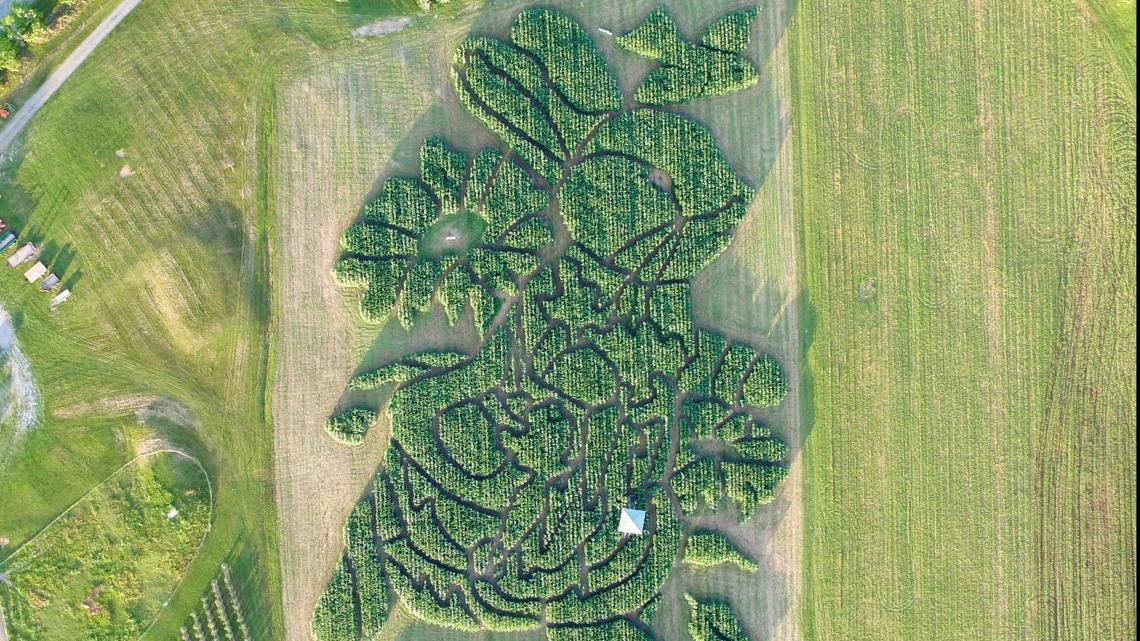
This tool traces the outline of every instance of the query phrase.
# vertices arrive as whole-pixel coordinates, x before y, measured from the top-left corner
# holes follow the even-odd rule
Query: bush
[[[758,565],[752,560],[747,558],[721,534],[709,531],[698,531],[689,536],[686,543],[683,561],[696,565],[709,567],[725,563],[733,563],[748,571],[754,571],[758,569]]]
[[[660,66],[651,73],[635,93],[635,98],[645,104],[658,105],[683,102],[696,98],[724,94],[748,88],[758,82],[759,74],[754,65],[739,54],[749,45],[751,23],[758,14],[756,8],[741,10],[723,17],[710,26],[699,44],[688,42],[682,38],[672,18],[662,8],[652,12],[640,26],[617,40],[618,45],[630,51],[659,62]]]
[[[0,37],[0,72],[7,72],[16,70],[19,66],[18,54],[19,52],[18,46],[10,39],[6,37]]]
[[[368,430],[376,421],[378,417],[376,412],[361,408],[353,408],[326,420],[325,428],[333,438],[345,443],[355,445],[363,442],[364,437]]]
[[[38,11],[31,7],[16,4],[11,7],[9,12],[0,23],[0,27],[9,41],[18,47],[24,47],[43,43],[48,36],[41,16]]]
[[[690,616],[689,631],[693,641],[749,641],[749,637],[740,625],[729,603],[717,600],[699,601],[687,593],[685,597],[690,607]]]

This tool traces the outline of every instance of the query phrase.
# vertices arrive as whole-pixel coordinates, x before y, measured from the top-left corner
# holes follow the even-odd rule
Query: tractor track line
[[[138,6],[141,0],[123,0],[77,47],[48,77],[29,99],[14,113],[12,117],[0,131],[0,155],[7,155],[8,150],[40,108],[56,93],[63,84],[120,22]]]

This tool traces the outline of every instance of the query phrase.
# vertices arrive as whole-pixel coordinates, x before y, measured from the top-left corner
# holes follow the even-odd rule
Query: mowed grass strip
[[[803,214],[804,263],[815,331],[809,354],[814,389],[813,422],[806,446],[805,628],[808,639],[1122,639],[1135,637],[1135,349],[1136,291],[1135,92],[1112,59],[1112,46],[1087,13],[1063,2],[912,3],[887,7],[829,0],[798,5],[793,55],[798,204]]]

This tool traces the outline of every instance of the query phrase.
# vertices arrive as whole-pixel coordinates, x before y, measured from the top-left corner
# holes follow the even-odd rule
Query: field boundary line
[[[63,84],[122,20],[136,8],[142,0],[124,0],[103,20],[49,76],[0,131],[0,155],[4,154],[38,111],[59,89]]]
[[[34,535],[18,547],[13,553],[0,563],[0,567],[7,565],[27,546],[38,538],[80,502],[100,488],[116,475],[128,467],[146,457],[161,453],[172,453],[177,454],[193,461],[203,473],[206,479],[210,496],[211,517],[207,526],[207,533],[209,533],[213,519],[215,503],[215,496],[208,472],[199,459],[180,449],[170,448],[163,448],[140,454],[130,459],[60,512],[53,520],[46,524]]]

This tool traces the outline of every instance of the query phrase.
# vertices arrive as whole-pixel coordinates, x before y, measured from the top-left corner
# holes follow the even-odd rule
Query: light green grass
[[[96,487],[0,566],[8,581],[0,585],[0,601],[4,606],[9,636],[14,640],[99,638],[108,639],[134,639],[148,627],[180,581],[184,568],[194,557],[208,529],[213,504],[207,477],[197,462],[180,454],[161,452],[135,460]]]
[[[75,292],[74,298],[54,314],[47,312],[47,297],[23,281],[19,270],[0,270],[0,295],[12,314],[43,399],[40,421],[0,473],[0,535],[13,539],[5,555],[126,459],[140,440],[160,436],[201,457],[217,490],[217,512],[204,548],[146,639],[170,639],[227,558],[253,592],[242,602],[268,638],[280,638],[281,618],[269,427],[265,419],[265,374],[269,360],[265,190],[259,188],[265,167],[257,155],[269,134],[272,82],[281,67],[320,47],[348,38],[347,19],[340,6],[314,0],[232,4],[208,0],[147,0],[108,37],[34,120],[15,159],[0,169],[0,216],[14,223],[23,239],[43,244],[43,259]],[[168,397],[189,408],[193,424],[161,423],[139,429],[127,398]],[[125,163],[135,173],[126,179],[118,174]]]
[[[810,352],[814,418],[805,448],[805,626],[808,639],[1123,639],[1135,637],[1136,294],[1135,87],[1114,58],[1114,47],[1089,13],[1064,1],[882,4],[830,0],[800,4],[793,32],[798,206],[803,218],[803,259],[810,309],[816,318]]]

